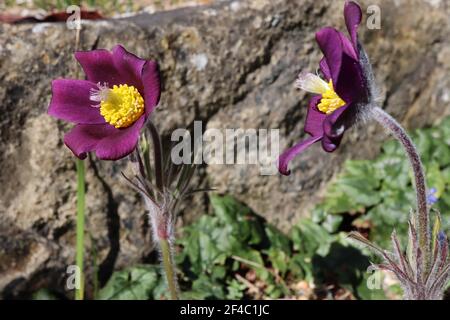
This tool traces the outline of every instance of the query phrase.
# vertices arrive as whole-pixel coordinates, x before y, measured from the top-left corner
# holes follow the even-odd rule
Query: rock
[[[300,70],[315,71],[320,55],[313,33],[324,26],[331,25],[344,29],[342,12],[343,0],[328,4],[311,0],[285,1],[222,1],[216,5],[140,15],[119,20],[84,23],[81,35],[81,49],[111,48],[118,42],[139,56],[159,60],[164,79],[162,99],[153,120],[168,139],[174,128],[192,127],[194,120],[203,120],[203,128],[280,128],[280,147],[284,149],[303,137],[303,125],[308,97],[294,88],[293,83]],[[7,239],[0,246],[0,290],[5,298],[23,296],[40,287],[50,286],[64,292],[67,266],[74,262],[76,185],[74,157],[61,141],[70,126],[46,116],[51,79],[75,77],[78,69],[73,56],[75,34],[63,24],[34,24],[12,25],[1,24],[0,29],[0,98],[3,103],[0,121],[0,218],[0,239]],[[382,93],[382,105],[410,129],[432,124],[450,114],[449,5],[443,1],[380,0],[381,30],[371,30],[363,26],[359,33],[372,61]],[[319,200],[326,185],[347,158],[372,158],[387,135],[375,124],[365,124],[348,131],[338,152],[327,154],[316,145],[292,162],[292,176],[261,176],[257,166],[201,166],[194,185],[217,187],[219,192],[232,194],[282,229],[287,230]],[[138,195],[128,188],[119,173],[127,168],[126,160],[114,162],[87,160],[87,265],[92,267],[94,250],[100,265],[100,282],[105,283],[114,269],[152,258],[152,245],[144,209]],[[206,195],[197,195],[181,209],[182,221],[188,221],[208,210]],[[363,8],[367,8],[369,1],[361,1]]]

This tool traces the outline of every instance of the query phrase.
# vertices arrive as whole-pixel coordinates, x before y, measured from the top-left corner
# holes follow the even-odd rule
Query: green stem
[[[76,230],[76,264],[78,268],[79,274],[79,282],[77,281],[79,285],[76,289],[75,296],[75,300],[83,300],[84,296],[84,273],[83,269],[84,247],[84,231],[85,209],[85,173],[84,164],[83,160],[78,159],[76,160],[77,176],[77,207]]]
[[[170,295],[172,300],[178,300],[178,293],[175,274],[174,269],[171,252],[171,248],[168,239],[159,239],[162,258],[162,262],[166,277],[167,282],[169,289]]]

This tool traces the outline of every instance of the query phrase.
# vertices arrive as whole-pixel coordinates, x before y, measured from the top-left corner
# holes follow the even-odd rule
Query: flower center
[[[331,114],[332,113],[339,108],[345,105],[346,103],[338,96],[333,87],[333,84],[331,78],[329,82],[327,85],[328,85],[328,89],[323,93],[322,94],[322,98],[317,106],[320,111],[327,114]]]
[[[322,98],[317,106],[320,111],[326,114],[330,114],[332,113],[346,104],[345,101],[340,98],[334,89],[333,84],[331,78],[328,83],[326,82],[316,75],[309,73],[304,74],[300,74],[296,82],[297,87],[309,92],[322,95]]]
[[[133,86],[128,86],[127,84],[115,85],[111,88],[108,88],[106,84],[102,85],[98,84],[99,89],[91,91],[91,100],[94,101],[101,102],[96,106],[100,108],[100,114],[104,117],[105,121],[117,128],[124,128],[131,125],[143,115],[144,111],[144,100],[138,90]]]

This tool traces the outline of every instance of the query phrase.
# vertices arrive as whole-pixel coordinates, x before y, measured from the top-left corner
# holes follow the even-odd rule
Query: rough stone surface
[[[139,56],[159,60],[164,79],[162,100],[153,120],[167,137],[174,128],[192,127],[194,120],[204,120],[204,128],[280,128],[281,149],[302,138],[308,96],[294,88],[293,83],[300,70],[315,71],[320,55],[313,33],[326,24],[344,28],[342,13],[343,1],[289,0],[251,0],[226,2],[211,6],[177,10],[112,21],[91,22],[83,25],[81,43],[82,49],[110,48],[119,42]],[[0,96],[1,106],[0,129],[0,290],[4,297],[23,296],[40,287],[51,286],[63,292],[66,266],[74,262],[76,183],[74,158],[61,141],[70,126],[46,116],[51,80],[60,77],[74,77],[76,68],[73,57],[74,33],[63,24],[4,25],[0,26]],[[381,30],[370,30],[362,26],[360,36],[371,58],[382,93],[381,104],[410,129],[432,124],[450,113],[450,28],[449,23],[450,7],[446,1],[376,0],[381,10]],[[256,166],[212,166],[200,168],[196,184],[217,187],[219,192],[230,193],[285,230],[318,201],[325,186],[346,158],[369,158],[375,156],[386,135],[375,124],[363,124],[347,132],[340,150],[330,155],[316,145],[293,162],[291,177],[261,176]],[[101,162],[87,161],[87,194],[88,265],[92,265],[92,249],[97,250],[100,267],[100,282],[106,281],[113,269],[151,258],[152,246],[143,207],[138,196],[125,185],[119,171],[126,170],[127,162]],[[206,197],[199,195],[182,208],[183,219],[189,219],[208,210]],[[361,1],[366,9],[374,1]]]

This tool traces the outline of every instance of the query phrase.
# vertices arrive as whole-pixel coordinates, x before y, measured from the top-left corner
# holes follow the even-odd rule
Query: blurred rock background
[[[154,121],[168,138],[174,128],[192,127],[194,120],[202,120],[205,128],[279,128],[282,150],[302,138],[308,96],[294,88],[294,82],[300,70],[315,71],[321,54],[313,38],[316,30],[329,25],[345,30],[342,10],[344,1],[290,0],[249,0],[245,1],[186,1],[192,6],[172,9],[177,3],[151,1],[133,10],[140,10],[136,15],[123,17],[127,10],[105,9],[105,17],[123,15],[112,20],[84,21],[81,33],[81,49],[111,48],[118,42],[139,56],[159,60],[163,77],[163,91],[161,103],[154,115]],[[75,31],[67,29],[65,23],[2,24],[0,28],[0,171],[0,291],[5,298],[24,296],[42,286],[64,288],[66,266],[74,262],[76,183],[74,157],[62,142],[62,136],[71,127],[46,115],[52,79],[74,77],[77,68],[73,56]],[[360,2],[364,10],[375,4],[381,8],[381,29],[366,28],[367,13],[360,29],[360,37],[372,61],[382,94],[382,105],[409,129],[431,125],[450,114],[450,4],[446,1],[377,0]],[[388,137],[376,124],[366,123],[347,132],[340,149],[330,156],[317,145],[291,163],[292,176],[260,176],[258,166],[204,166],[199,169],[196,185],[217,188],[218,192],[235,196],[281,229],[286,231],[318,201],[324,188],[346,159],[370,159],[378,154],[380,143]],[[94,158],[87,160],[87,200],[88,260],[96,255],[100,270],[100,282],[105,283],[114,269],[154,258],[148,225],[139,196],[127,187],[120,175],[127,165],[126,160],[114,162],[97,162]],[[182,208],[180,223],[186,223],[209,210],[207,195],[197,195]]]

